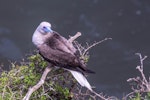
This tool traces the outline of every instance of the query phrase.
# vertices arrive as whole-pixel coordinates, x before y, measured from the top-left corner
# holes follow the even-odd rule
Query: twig
[[[138,55],[140,59],[140,65],[139,65],[135,68],[140,72],[141,76],[140,78],[139,76],[135,78],[130,78],[126,81],[128,82],[132,82],[136,83],[136,85],[135,89],[133,85],[132,88],[133,92],[130,93],[125,96],[124,99],[125,100],[130,96],[134,96],[132,95],[138,93],[150,92],[150,85],[149,80],[147,80],[145,75],[144,74],[143,62],[147,57],[148,56],[141,57],[143,56],[139,53],[136,53],[136,55]]]
[[[136,56],[137,54],[140,58],[140,65],[141,63],[140,67],[142,68],[140,68],[143,72],[143,62],[147,57],[148,56],[141,57],[143,56],[139,53],[136,53]]]
[[[91,45],[90,46],[87,44],[88,47],[86,48],[82,54],[84,56],[88,50],[97,45],[98,44],[99,44],[107,40],[111,39],[113,38],[106,38],[102,40],[94,43]]]
[[[127,98],[135,93],[136,92],[131,92],[128,94],[124,97],[123,96],[123,100],[127,100]]]
[[[147,57],[148,56],[141,57],[143,56],[139,53],[136,53],[136,56],[137,54],[140,58],[140,63],[141,65],[136,67],[136,70],[137,68],[140,72],[143,79],[143,84],[146,86],[147,90],[145,91],[150,91],[150,88],[149,83],[146,78],[143,71],[143,62]]]
[[[103,96],[94,91],[90,91],[93,93],[98,97],[102,99],[103,100],[109,100],[107,99]]]
[[[82,45],[81,47],[81,43],[80,45],[77,41],[74,41],[75,47],[76,45],[77,51],[78,51],[80,56],[82,56],[83,53],[82,52],[84,49]]]
[[[45,71],[44,71],[40,80],[36,85],[31,88],[30,87],[26,95],[23,99],[24,100],[29,100],[30,97],[32,93],[41,87],[44,83],[47,75],[51,70],[51,68],[50,67],[46,67]]]

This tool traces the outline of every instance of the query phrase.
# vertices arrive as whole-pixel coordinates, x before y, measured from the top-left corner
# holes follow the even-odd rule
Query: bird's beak
[[[44,30],[46,33],[50,33],[48,32],[52,33],[53,31],[50,27],[46,27],[45,29],[44,27]]]

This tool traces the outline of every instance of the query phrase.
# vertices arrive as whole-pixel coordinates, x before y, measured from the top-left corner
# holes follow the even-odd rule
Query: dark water
[[[147,0],[142,1],[142,0],[106,0],[52,0],[0,0],[0,63],[6,64],[9,61],[18,61],[24,57],[26,53],[32,52],[35,48],[30,40],[35,29],[41,21],[48,21],[52,24],[52,28],[67,38],[69,34],[72,35],[79,31],[83,34],[78,40],[83,43],[86,42],[92,42],[96,41],[109,37],[113,38],[113,40],[106,41],[106,42],[94,48],[90,51],[91,57],[89,64],[89,68],[96,71],[96,75],[89,75],[89,80],[92,85],[96,86],[97,91],[102,92],[106,94],[120,97],[129,92],[130,91],[130,87],[126,81],[129,77],[133,77],[139,75],[137,70],[135,69],[139,62],[139,58],[134,54],[139,52],[145,55],[150,56],[150,18],[150,2]],[[150,68],[150,60],[148,57],[144,63],[145,68],[145,72],[149,76]]]

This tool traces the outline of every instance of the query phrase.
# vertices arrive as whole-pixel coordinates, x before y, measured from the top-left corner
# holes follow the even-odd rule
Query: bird
[[[77,50],[72,43],[69,42],[65,37],[61,36],[58,32],[54,31],[51,29],[51,25],[49,22],[45,21],[44,21],[40,23],[33,34],[32,39],[33,44],[36,46],[39,51],[39,53],[44,59],[45,60],[55,66],[60,67],[64,69],[69,71],[74,77],[81,86],[85,87],[91,91],[92,91],[92,87],[91,86],[87,80],[85,76],[85,73],[96,73],[93,71],[88,69],[85,63],[83,63],[78,55],[77,57]]]

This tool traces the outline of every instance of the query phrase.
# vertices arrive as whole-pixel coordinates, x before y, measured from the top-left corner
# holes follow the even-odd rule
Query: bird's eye
[[[44,29],[47,29],[45,28],[47,27],[43,26]]]

